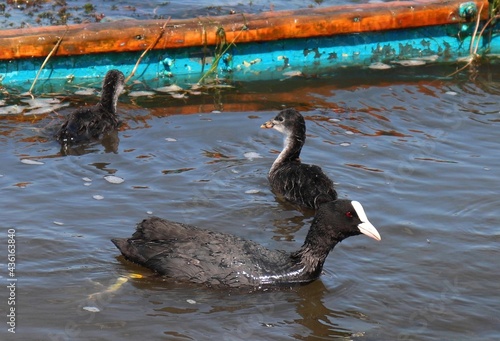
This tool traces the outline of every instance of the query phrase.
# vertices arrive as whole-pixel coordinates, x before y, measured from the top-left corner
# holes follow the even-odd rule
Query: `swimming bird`
[[[111,239],[126,259],[153,270],[163,276],[179,281],[203,284],[212,287],[247,288],[260,289],[272,286],[303,284],[316,280],[320,275],[326,258],[335,245],[348,237],[360,234],[364,234],[377,240],[381,239],[377,230],[369,221],[360,202],[342,199],[322,204],[317,211],[301,249],[291,253],[280,250],[270,250],[253,241],[244,239],[234,235],[202,229],[194,226],[153,217],[144,220],[137,225],[135,233],[129,238]]]
[[[317,209],[322,202],[332,201],[338,198],[333,182],[323,171],[319,166],[301,163],[300,154],[306,138],[306,125],[303,116],[296,110],[292,108],[287,108],[278,113],[276,117],[262,124],[261,128],[269,129],[272,128],[280,132],[285,135],[284,147],[271,167],[268,176],[272,191],[278,196],[302,207]]]
[[[68,145],[97,140],[104,134],[117,128],[120,124],[116,112],[118,98],[124,88],[125,78],[122,72],[118,70],[110,70],[107,73],[103,82],[101,97],[99,102],[93,106],[80,108],[70,114],[66,121],[61,126],[56,134],[56,139],[63,144]]]

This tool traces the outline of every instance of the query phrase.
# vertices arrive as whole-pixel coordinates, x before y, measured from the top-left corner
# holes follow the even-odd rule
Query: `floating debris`
[[[61,101],[55,98],[35,98],[33,99],[22,99],[21,101],[28,104],[29,105],[28,109],[31,109],[45,107],[49,107],[55,104],[59,104],[60,102]]]
[[[0,110],[0,115],[14,115],[19,114],[23,112],[23,108],[22,106],[14,105],[10,105],[12,106],[1,107]]]
[[[292,77],[298,77],[303,76],[303,73],[300,71],[287,71],[289,72],[284,72],[283,75],[284,76],[291,78]]]
[[[133,91],[128,94],[131,97],[139,97],[150,96],[154,96],[155,94],[155,92],[149,91]]]
[[[124,181],[124,179],[123,178],[111,175],[107,175],[109,176],[105,176],[104,179],[110,183],[117,184],[123,183]]]
[[[447,91],[445,94],[453,96],[455,96],[459,93],[452,91]]]
[[[472,58],[469,54],[469,56],[461,57],[457,58],[456,60],[459,62],[469,62],[473,59]]]
[[[260,63],[263,60],[260,58],[256,58],[258,59],[255,59],[249,62],[245,61],[243,61],[243,65],[248,68],[249,67],[252,65]]]
[[[258,158],[262,158],[262,157],[259,153],[255,152],[246,152],[245,154],[244,152],[244,157],[250,160],[252,160]]]
[[[152,215],[153,213],[153,211],[147,211],[145,212],[149,215]]]
[[[439,55],[431,55],[429,56],[425,56],[416,58],[417,60],[421,60],[433,62],[437,60],[439,57]]]
[[[380,70],[389,69],[393,67],[389,65],[384,63],[378,62],[376,62],[369,65],[370,70],[371,69],[375,69]]]
[[[86,182],[92,182],[92,179],[91,179],[87,177],[83,177],[82,180]]]
[[[203,85],[204,88],[209,89],[217,89],[230,88],[234,88],[234,86],[228,84],[224,84],[218,83],[216,84],[209,84]]]
[[[44,163],[39,161],[28,159],[21,159],[21,162],[25,164],[34,165],[43,165]]]
[[[101,195],[95,195],[94,194],[93,199],[97,200],[101,200],[105,198]]]
[[[247,194],[255,194],[260,193],[260,190],[256,189],[251,189],[244,192]]]
[[[104,295],[113,293],[120,289],[130,278],[134,278],[136,279],[143,278],[143,275],[134,273],[127,276],[121,276],[117,278],[116,282],[111,285],[104,290],[90,295],[87,297],[90,299],[95,299],[100,297]]]
[[[171,142],[175,142],[178,141],[174,138],[165,138],[166,141]]]
[[[187,299],[186,302],[190,304],[196,304],[197,302],[196,301],[191,299]]]
[[[179,86],[174,84],[175,85],[166,86],[154,89],[159,92],[165,92],[169,93],[174,92],[179,92],[184,90],[183,88]]]
[[[19,188],[26,188],[28,184],[29,185],[33,184],[30,182],[29,182],[20,182],[13,185]]]
[[[78,90],[73,93],[76,95],[89,96],[93,95],[97,94],[96,93],[95,89],[89,88],[85,88]]]
[[[170,95],[174,98],[178,99],[185,98],[186,96],[186,94],[182,93],[183,94],[177,93],[170,93]]]
[[[426,63],[426,61],[424,60],[403,60],[401,61],[392,61],[392,63],[397,64],[399,64],[403,66],[416,66],[425,65]]]
[[[69,106],[69,103],[62,103],[60,104],[43,107],[40,107],[29,111],[24,113],[25,116],[34,115],[40,115],[52,112],[56,110],[64,107]]]
[[[344,143],[340,143],[340,146],[345,146],[343,147],[348,146],[349,146],[352,144],[348,142],[342,142]]]
[[[39,115],[48,113],[60,108],[64,107],[69,106],[69,103],[61,103],[60,99],[54,98],[37,98],[31,99],[23,99],[20,101],[28,105],[26,106],[17,106],[17,108],[10,108],[10,110],[18,111],[16,113],[20,113],[27,110],[24,114],[25,116],[32,115]]]
[[[95,312],[100,312],[101,310],[99,308],[90,306],[86,306],[82,308],[82,309],[87,311],[97,313]]]
[[[53,221],[53,224],[60,226],[63,226],[65,224],[63,222]]]

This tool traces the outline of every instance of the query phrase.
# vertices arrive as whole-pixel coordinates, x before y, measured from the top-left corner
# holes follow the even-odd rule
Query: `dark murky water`
[[[191,18],[201,16],[212,16],[227,15],[235,13],[258,13],[268,11],[291,10],[306,8],[320,8],[330,6],[346,4],[357,4],[383,2],[388,2],[393,0],[299,0],[276,1],[268,0],[245,0],[241,1],[227,0],[214,2],[205,0],[170,1],[156,0],[138,3],[134,0],[112,0],[97,2],[82,0],[10,0],[0,6],[0,20],[1,28],[14,28],[47,25],[62,25],[89,22],[112,21],[126,18],[142,20],[149,19],[162,19],[171,18],[176,19]]]
[[[183,99],[132,97],[124,93],[118,107],[126,125],[118,134],[119,142],[115,153],[106,151],[110,146],[94,145],[76,155],[61,156],[58,143],[45,136],[62,118],[53,113],[35,116],[11,115],[0,117],[0,204],[2,208],[0,315],[0,338],[15,339],[8,331],[8,274],[7,270],[8,229],[15,229],[16,255],[16,340],[210,340],[316,340],[320,339],[371,340],[500,340],[498,287],[499,197],[500,159],[498,155],[500,68],[491,65],[471,80],[463,76],[453,79],[442,78],[451,69],[411,68],[388,72],[368,71],[322,79],[299,78],[255,84],[236,84],[234,89],[223,89]],[[381,243],[362,237],[350,238],[337,247],[327,259],[322,279],[306,286],[285,291],[246,293],[216,291],[201,287],[180,285],[149,277],[150,272],[123,260],[109,238],[131,236],[136,223],[151,214],[235,234],[258,241],[268,247],[291,250],[301,245],[312,219],[276,201],[269,190],[266,174],[283,141],[277,132],[259,129],[260,124],[274,115],[281,105],[298,107],[307,118],[308,138],[302,154],[303,161],[319,164],[335,179],[340,196],[359,200],[382,235]],[[60,116],[84,102],[95,102],[98,98],[76,96],[60,99],[71,106],[58,110]],[[134,273],[146,276],[117,284],[120,279]],[[124,179],[119,185],[107,182],[108,174]],[[25,159],[41,162],[37,164],[22,163]]]

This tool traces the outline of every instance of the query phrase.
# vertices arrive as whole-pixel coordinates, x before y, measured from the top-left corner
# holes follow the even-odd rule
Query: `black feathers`
[[[285,135],[285,144],[283,149],[273,164],[269,172],[269,180],[272,190],[276,195],[302,207],[317,209],[321,203],[335,200],[337,197],[333,182],[322,170],[319,166],[304,164],[300,160],[300,153],[305,141],[306,135],[306,125],[303,117],[296,109],[285,109],[278,114],[275,118],[261,125],[261,128],[273,128]]]
[[[307,283],[319,278],[325,259],[336,244],[347,237],[363,233],[375,239],[381,239],[377,231],[366,218],[363,209],[359,203],[346,200],[339,200],[322,205],[317,212],[303,246],[298,250],[292,253],[276,250],[270,250],[252,241],[241,238],[231,234],[220,233],[154,217],[141,221],[131,239],[112,239],[113,243],[118,247],[126,259],[151,269],[162,275],[176,280],[204,284],[210,286],[259,288],[270,285]]]
[[[94,140],[101,138],[103,134],[117,128],[120,123],[116,114],[116,107],[118,98],[124,87],[125,76],[117,69],[108,71],[104,80],[103,85],[100,102],[93,106],[81,108],[70,114],[67,119],[62,125],[56,134],[56,139],[64,145],[71,145]]]

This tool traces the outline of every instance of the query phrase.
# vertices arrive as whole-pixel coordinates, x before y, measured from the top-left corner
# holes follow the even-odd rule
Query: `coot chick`
[[[322,204],[317,211],[303,245],[299,250],[291,253],[279,250],[270,250],[255,242],[232,235],[199,228],[194,226],[166,220],[156,217],[147,218],[137,225],[136,232],[129,238],[111,239],[126,259],[151,269],[161,275],[180,281],[204,284],[208,286],[258,289],[270,286],[304,284],[315,280],[320,276],[325,259],[336,244],[348,237],[362,233],[377,240],[381,239],[377,230],[368,220],[363,208],[358,201],[337,200]]]
[[[105,133],[116,129],[120,123],[116,113],[116,109],[118,98],[124,87],[125,78],[122,72],[115,70],[109,70],[106,75],[103,84],[100,101],[95,106],[80,108],[70,114],[66,121],[60,128],[56,134],[56,138],[64,145],[81,143],[99,139]]]
[[[319,166],[315,165],[305,164],[300,161],[300,154],[306,138],[306,127],[304,118],[298,111],[292,108],[288,108],[279,112],[277,116],[261,125],[261,128],[272,128],[284,134],[285,136],[284,148],[272,165],[268,174],[269,180],[272,190],[276,195],[302,207],[317,209],[321,203],[335,200],[337,197],[333,182],[322,170]]]

